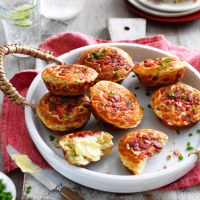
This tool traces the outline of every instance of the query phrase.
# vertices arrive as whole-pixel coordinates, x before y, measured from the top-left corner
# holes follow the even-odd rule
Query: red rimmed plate
[[[178,17],[159,17],[151,15],[142,11],[138,9],[127,0],[124,0],[128,7],[135,13],[145,18],[150,19],[156,21],[172,23],[183,22],[194,20],[200,18],[200,11],[194,13],[189,15]]]

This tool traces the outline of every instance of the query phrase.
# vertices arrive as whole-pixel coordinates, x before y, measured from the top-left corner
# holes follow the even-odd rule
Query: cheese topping
[[[17,165],[22,171],[22,172],[26,173],[24,172],[31,173],[35,173],[40,171],[40,168],[29,159],[27,155],[13,154],[11,155],[13,156],[11,156],[14,161],[15,159],[15,161]]]
[[[75,150],[77,155],[80,156],[86,157],[91,159],[92,161],[96,161],[100,159],[102,155],[101,146],[98,142],[97,144],[97,139],[94,137],[89,137],[91,138],[86,137],[84,138],[75,138]]]

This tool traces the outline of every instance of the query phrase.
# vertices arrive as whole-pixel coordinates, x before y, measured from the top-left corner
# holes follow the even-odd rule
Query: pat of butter
[[[101,146],[101,145],[96,142],[96,138],[93,139],[89,138],[81,138],[80,140],[80,138],[76,140],[75,145],[75,150],[77,155],[79,156],[83,156],[92,160],[92,161],[96,161],[100,159],[102,155]]]
[[[28,173],[35,173],[40,171],[40,168],[29,159],[27,155],[13,154],[11,155],[13,156],[11,156],[14,161],[15,159],[15,162],[20,169],[25,173],[25,172]]]

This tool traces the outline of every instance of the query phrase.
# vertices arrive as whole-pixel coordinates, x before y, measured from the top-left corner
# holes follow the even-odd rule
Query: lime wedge
[[[11,13],[10,18],[10,19],[15,21],[15,25],[20,26],[26,27],[31,25],[30,21],[31,13],[31,9],[34,7],[30,5],[24,5],[19,7],[16,10]]]

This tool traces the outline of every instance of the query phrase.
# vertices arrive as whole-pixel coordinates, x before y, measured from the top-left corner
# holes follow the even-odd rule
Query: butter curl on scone
[[[102,131],[82,131],[80,132],[68,134],[60,138],[58,142],[63,151],[65,157],[68,162],[72,164],[81,166],[82,165],[86,165],[92,162],[100,160],[102,157],[110,155],[110,153],[113,147],[113,143],[112,140],[113,136],[110,134],[106,132]]]
[[[134,94],[131,93],[128,89],[123,86],[113,82],[109,81],[100,81],[90,88],[90,98],[91,102],[92,112],[97,121],[101,122],[106,125],[110,125],[121,129],[126,129],[135,127],[140,123],[143,116],[143,110]]]
[[[184,129],[192,126],[200,120],[200,91],[188,85],[181,83],[176,83],[178,84],[173,84],[168,86],[162,87],[155,91],[154,92],[151,97],[151,106],[156,115],[161,122],[170,128],[175,129]]]
[[[44,94],[43,96],[38,103],[37,108],[37,112],[38,116],[46,127],[53,131],[55,133],[60,134],[64,134],[81,128],[84,127],[90,118],[91,114],[90,103],[90,99],[85,95],[71,97],[67,96],[63,96],[55,95],[49,92],[49,93]]]
[[[180,60],[179,58],[171,57],[161,57],[163,58],[152,59],[148,59],[140,62],[134,66],[133,71],[135,73],[141,83],[148,86],[155,86],[157,87],[164,86],[176,83],[182,80],[185,71],[186,65],[185,61]]]
[[[78,64],[85,65],[94,69],[98,72],[98,76],[97,81],[103,80],[107,80],[115,82],[118,82],[126,78],[129,74],[134,66],[132,59],[127,52],[119,48],[115,47],[101,46],[103,47],[94,47],[87,50],[82,53],[78,60]]]
[[[91,86],[93,86],[98,75],[98,73],[93,69],[86,66],[74,64],[69,64],[71,65],[64,65],[52,66],[45,69],[42,73],[42,78],[48,90],[52,93],[56,95],[58,95],[71,96],[84,94]]]
[[[142,173],[143,169],[144,170],[147,159],[153,156],[154,152],[154,151],[161,152],[168,139],[168,136],[162,132],[156,130],[150,129],[141,129],[139,130],[133,131],[126,134],[121,137],[118,144],[118,152],[121,160],[124,166],[128,168],[131,172],[132,173],[136,175]]]

